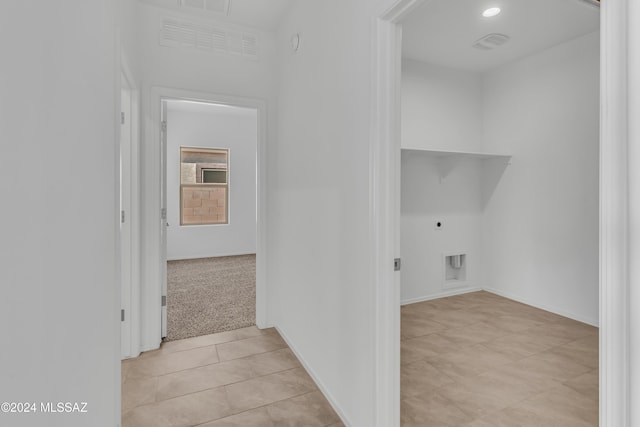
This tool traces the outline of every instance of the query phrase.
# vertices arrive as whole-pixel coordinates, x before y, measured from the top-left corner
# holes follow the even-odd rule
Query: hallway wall
[[[376,382],[374,292],[371,277],[370,202],[371,70],[372,22],[381,2],[328,0],[322,1],[296,0],[279,31],[277,40],[280,51],[279,82],[278,137],[273,149],[274,159],[269,197],[278,210],[270,219],[270,257],[271,261],[269,303],[273,321],[306,366],[348,426],[369,427],[376,425]],[[291,48],[291,36],[300,33],[300,49],[295,53]]]
[[[3,133],[0,149],[0,192],[7,204],[0,215],[0,283],[3,287],[0,302],[0,321],[3,326],[3,349],[0,353],[0,394],[5,402],[36,402],[39,413],[0,414],[1,424],[15,427],[40,425],[54,427],[115,427],[120,419],[119,285],[118,261],[116,255],[118,230],[117,125],[119,70],[115,28],[131,25],[118,19],[125,13],[135,17],[135,2],[83,2],[64,0],[54,2],[10,0],[4,2],[0,22],[0,47],[3,56],[0,83],[0,127]],[[40,412],[39,402],[87,402],[87,413],[53,414]],[[129,37],[122,37],[126,51],[135,52]]]

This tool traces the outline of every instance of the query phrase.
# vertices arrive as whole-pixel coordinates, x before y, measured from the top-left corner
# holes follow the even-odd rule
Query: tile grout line
[[[152,375],[147,377],[135,378],[138,379],[151,378],[156,377],[160,377],[170,375],[177,373],[209,366],[216,365],[223,363],[246,359],[254,356],[259,355],[271,353],[288,348],[285,343],[285,346],[271,350],[266,351],[257,353],[250,354],[246,356],[239,357],[239,358],[223,360],[218,360],[217,362],[209,363],[188,368],[181,369],[174,371],[169,372],[156,375]],[[216,356],[217,354],[217,348],[216,350]],[[176,354],[174,353],[168,353],[171,354]]]
[[[299,394],[286,398],[275,401],[262,405],[252,408],[247,409],[242,411],[233,413],[229,415],[219,418],[215,418],[193,426],[193,427],[197,427],[216,421],[223,420],[227,418],[239,415],[247,412],[267,407],[274,404],[293,399],[302,396],[317,392],[319,392],[316,386],[316,389],[311,391],[306,392]],[[229,400],[229,398],[225,389],[225,394]]]
[[[131,408],[128,412],[134,409],[159,403],[164,402],[171,400],[204,392],[217,389],[224,388],[226,394],[226,387],[253,380],[266,377],[272,375],[303,368],[300,366],[295,366],[297,367],[289,368],[262,375],[257,376],[234,382],[217,386],[215,387],[211,387],[201,390],[193,391],[180,395],[161,400],[157,400],[154,402],[148,403]],[[157,395],[157,389],[156,392]]]
[[[172,351],[167,351],[165,355],[173,354],[177,354],[182,352],[205,348],[208,347],[245,341],[245,340],[263,337],[275,334],[275,329],[273,332],[269,332],[261,333],[257,335],[243,338],[237,338],[232,340],[216,343],[188,348],[180,350]],[[158,354],[156,355],[150,355],[146,357],[159,357],[163,354]],[[185,338],[185,340],[198,338],[206,336],[206,335],[198,337]],[[232,330],[230,331],[224,331],[219,333],[237,332],[236,330]],[[150,351],[162,351],[162,344],[161,347],[157,349]],[[174,341],[169,341],[166,343],[171,343],[180,341],[179,339]],[[272,329],[271,327],[266,329]],[[128,359],[131,360],[136,360],[134,359]]]

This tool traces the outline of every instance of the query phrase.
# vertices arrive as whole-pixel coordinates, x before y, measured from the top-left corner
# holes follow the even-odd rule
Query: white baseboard
[[[265,329],[273,328],[275,327],[272,323],[268,322],[264,324],[260,324],[257,322],[256,321],[256,326],[257,328],[262,330]]]
[[[584,323],[588,324],[595,327],[599,327],[599,322],[597,318],[595,319],[589,318],[559,309],[555,307],[537,303],[524,298],[522,298],[512,294],[503,292],[490,287],[484,287],[483,290],[524,304],[550,312],[565,317]]]
[[[279,327],[275,326],[276,329],[300,362],[303,367],[316,384],[318,388],[325,397],[341,420],[346,427],[351,427],[352,424],[348,421],[341,407],[333,397],[324,384],[310,367],[293,344],[293,343],[288,337],[286,333]]]
[[[482,291],[483,288],[476,287],[470,288],[467,287],[463,288],[459,288],[426,296],[401,300],[401,305],[404,305],[416,303],[432,300],[451,296],[474,292]]]

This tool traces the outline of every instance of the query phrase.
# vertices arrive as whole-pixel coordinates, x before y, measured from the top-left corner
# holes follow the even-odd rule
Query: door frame
[[[162,243],[162,227],[165,227],[166,220],[162,218],[161,205],[162,183],[164,171],[161,170],[162,130],[162,101],[168,99],[180,99],[256,109],[258,118],[257,153],[257,216],[256,239],[256,324],[259,329],[269,327],[267,308],[267,253],[266,249],[267,235],[267,103],[259,99],[157,86],[152,87],[148,107],[149,114],[145,128],[144,189],[144,214],[147,219],[144,230],[143,249],[145,256],[145,261],[141,298],[141,311],[143,322],[141,352],[159,348],[161,341],[161,305],[163,276],[163,269],[166,269],[166,255],[163,256]]]
[[[629,56],[628,41],[635,42],[628,35],[627,13],[632,7],[632,0],[621,0],[601,3],[600,152],[600,343],[600,427],[625,427],[630,425],[630,383],[637,384],[640,379],[630,380],[630,354],[634,354],[630,339],[630,279],[629,244],[638,243],[630,239],[629,204],[637,194],[629,195],[629,171],[637,170],[640,165],[628,166],[637,158],[628,158],[629,151],[634,152],[628,133],[629,88],[627,69]],[[396,0],[378,11],[373,28],[372,141],[370,158],[372,241],[373,280],[376,315],[376,426],[398,427],[400,420],[400,368],[399,353],[400,329],[399,274],[393,274],[392,259],[399,256],[399,189],[401,49],[402,31],[399,21],[413,10],[431,0]]]
[[[125,287],[125,283],[121,283],[120,302],[121,309],[125,309],[125,322],[121,326],[120,346],[124,335],[128,342],[127,351],[121,351],[121,359],[138,356],[140,341],[140,314],[138,309],[140,294],[140,238],[141,234],[140,223],[140,92],[124,54],[122,53],[119,64],[119,78],[120,91],[125,90],[129,91],[129,117],[125,117],[129,124],[127,128],[130,132],[129,173],[129,186],[128,190],[130,199],[129,210],[126,214],[125,220],[129,222],[130,234],[129,272],[130,280],[130,285]],[[118,101],[118,111],[121,111],[121,101]],[[120,257],[124,255],[119,248],[118,253]],[[119,141],[121,125],[118,129]],[[121,330],[126,327],[126,331]]]
[[[132,232],[130,224],[131,206],[132,199],[131,194],[131,177],[132,173],[131,150],[132,131],[131,126],[132,92],[128,79],[122,71],[120,75],[121,91],[120,103],[121,107],[121,119],[119,145],[119,193],[121,218],[119,222],[120,248],[121,314],[121,359],[129,358],[132,349],[130,313],[131,309],[132,274],[131,262],[132,254]]]

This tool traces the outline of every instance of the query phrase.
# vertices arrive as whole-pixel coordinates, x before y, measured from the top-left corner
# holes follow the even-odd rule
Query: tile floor
[[[598,329],[593,327],[485,292],[478,292],[402,306],[401,377],[401,410],[402,426],[507,427],[577,427],[598,425]],[[229,427],[344,426],[277,332],[250,328],[165,343],[160,349],[122,363],[123,399],[123,427],[147,427],[182,426]]]
[[[594,327],[485,292],[476,292],[409,305],[402,306],[401,353],[401,412],[402,426],[530,427],[577,427],[598,425],[598,329]]]
[[[275,329],[261,330],[250,327],[232,331],[164,343],[159,350],[143,353],[139,358],[122,361],[122,427],[151,427],[178,426],[227,427],[240,426],[279,427],[294,426],[307,427],[344,426]]]

